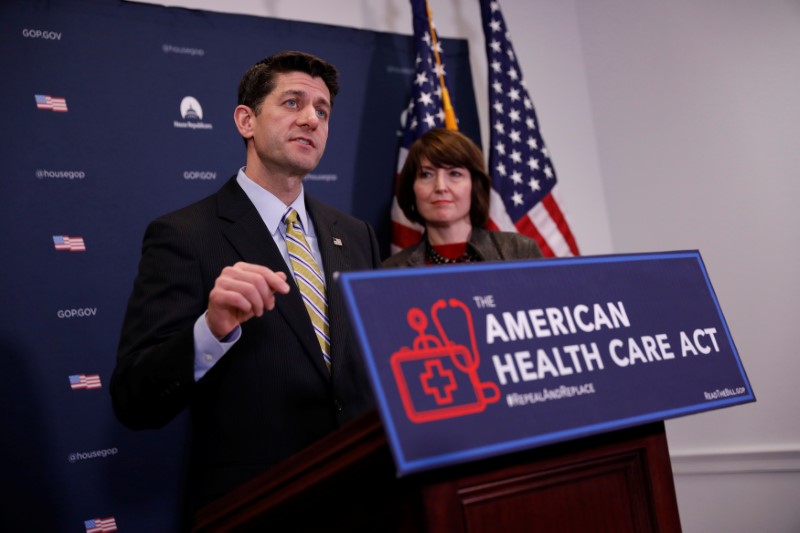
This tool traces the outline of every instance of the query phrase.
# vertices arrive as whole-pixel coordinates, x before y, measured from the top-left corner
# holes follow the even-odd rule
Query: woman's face
[[[472,181],[469,169],[462,167],[435,167],[426,159],[422,159],[413,187],[417,210],[427,225],[431,225],[448,227],[454,224],[465,223],[470,225],[470,212]]]

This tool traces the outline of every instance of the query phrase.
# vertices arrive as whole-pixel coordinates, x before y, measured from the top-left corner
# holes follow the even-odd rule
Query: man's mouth
[[[298,137],[300,138],[294,138],[293,141],[302,144],[314,147],[315,146],[313,142],[309,139],[305,138],[302,138]]]

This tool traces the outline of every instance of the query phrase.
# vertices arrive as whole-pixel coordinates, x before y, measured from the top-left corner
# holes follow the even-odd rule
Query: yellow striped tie
[[[290,207],[282,218],[287,227],[286,240],[289,256],[295,279],[300,289],[301,295],[312,322],[327,367],[330,372],[331,366],[328,308],[324,282],[317,264],[298,221],[298,213]]]

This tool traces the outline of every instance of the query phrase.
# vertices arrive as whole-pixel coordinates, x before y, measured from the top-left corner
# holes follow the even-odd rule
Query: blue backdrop
[[[136,271],[143,229],[151,219],[212,193],[244,163],[244,147],[231,121],[239,78],[248,67],[265,56],[283,49],[299,49],[322,56],[340,68],[342,89],[335,103],[327,154],[306,184],[310,194],[374,224],[385,257],[389,248],[391,190],[395,173],[400,117],[411,91],[414,53],[411,36],[247,16],[229,15],[106,0],[4,1],[0,7],[2,139],[0,146],[4,311],[0,320],[0,347],[6,380],[1,390],[5,495],[2,499],[2,530],[79,531],[91,529],[90,519],[112,519],[119,531],[175,531],[179,526],[187,419],[182,417],[160,431],[131,432],[113,417],[107,386],[113,366],[123,313]],[[462,131],[480,142],[467,41],[443,39],[449,84]],[[75,251],[55,246],[69,236]]]

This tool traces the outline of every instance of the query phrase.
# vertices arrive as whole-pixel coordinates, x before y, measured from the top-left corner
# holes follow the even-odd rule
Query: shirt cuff
[[[220,341],[211,332],[206,320],[205,313],[196,320],[194,327],[194,348],[195,352],[194,363],[194,380],[198,382],[241,337],[241,327],[238,326]]]

